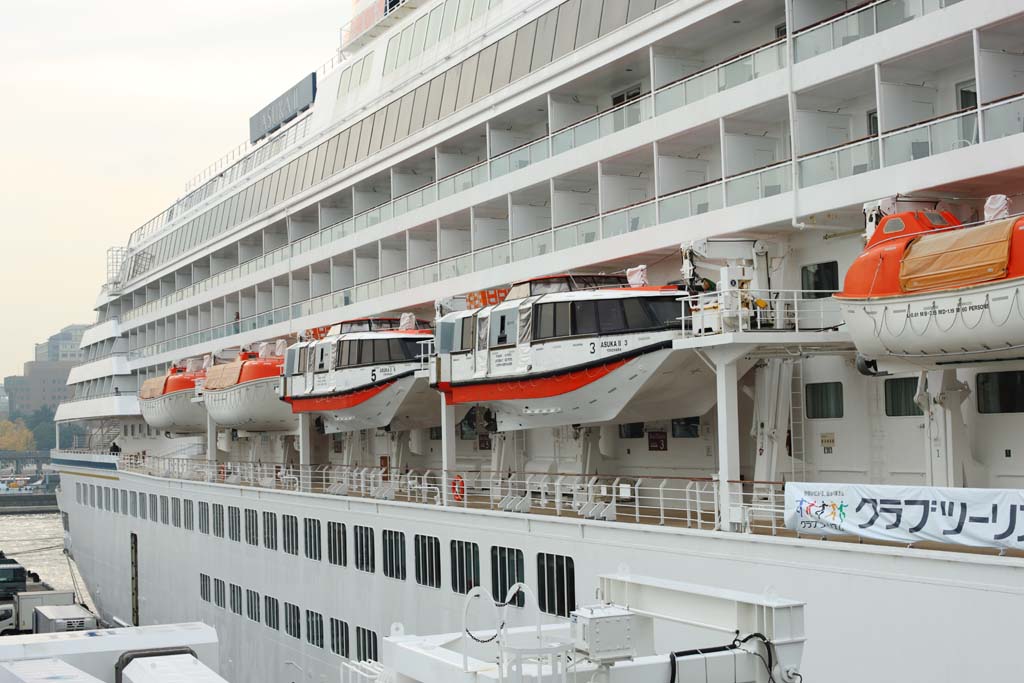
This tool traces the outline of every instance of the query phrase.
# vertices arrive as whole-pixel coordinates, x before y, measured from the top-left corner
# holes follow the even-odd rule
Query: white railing
[[[880,167],[879,140],[876,136],[867,139],[851,142],[841,146],[824,150],[802,157],[798,161],[798,172],[801,187],[808,187],[821,183],[845,178],[872,170],[876,170]]]
[[[559,154],[568,151],[638,124],[651,118],[653,114],[651,94],[647,94],[606,111],[595,114],[590,117],[554,133],[551,137],[551,154]]]
[[[984,130],[984,140],[989,141],[1016,134],[1024,133],[1024,94],[1018,94],[982,106],[982,122]]]
[[[684,328],[687,335],[696,337],[735,332],[817,332],[835,329],[843,323],[838,304],[831,296],[836,292],[827,290],[730,289],[692,295],[683,299]]]
[[[977,111],[972,109],[967,111],[957,112],[885,133],[882,137],[882,156],[886,167],[927,157],[979,143],[978,118]]]
[[[791,163],[787,160],[769,166],[749,171],[727,178],[725,182],[725,196],[726,204],[730,206],[757,200],[787,192],[792,191],[792,170]]]

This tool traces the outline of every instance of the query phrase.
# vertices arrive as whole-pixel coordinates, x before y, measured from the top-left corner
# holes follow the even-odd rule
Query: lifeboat
[[[151,426],[165,432],[185,434],[206,432],[207,422],[207,414],[202,404],[194,400],[197,386],[201,388],[206,378],[206,371],[198,360],[190,361],[186,366],[172,366],[165,376],[146,380],[142,386],[139,398],[140,407],[144,420]]]
[[[429,386],[421,361],[434,334],[422,320],[401,330],[397,319],[366,319],[341,323],[342,333],[292,345],[288,348],[285,361],[283,399],[294,414],[311,413],[322,419],[325,432],[330,433],[387,427],[397,431],[440,425],[440,400]]]
[[[515,284],[503,303],[449,314],[438,320],[438,356],[432,367],[432,385],[445,394],[449,405],[484,404],[493,410],[499,431],[528,428],[703,414],[714,402],[714,383],[710,375],[702,380],[697,374],[709,372],[694,354],[673,354],[674,341],[682,338],[680,291],[675,287],[629,286],[624,277],[558,275]],[[681,391],[680,376],[697,379],[693,386]]]
[[[204,400],[208,413],[219,426],[249,431],[288,431],[295,428],[296,420],[288,405],[281,402],[279,394],[281,372],[284,362],[284,344],[282,341],[272,354],[270,345],[262,345],[261,352],[242,351],[235,361],[214,366],[208,369],[204,390]]]
[[[836,295],[846,325],[860,354],[870,360],[932,368],[960,363],[976,363],[1024,358],[1024,218],[1007,218],[962,226],[952,214],[942,211],[913,211],[884,216],[869,239],[865,249],[848,270],[842,292]]]

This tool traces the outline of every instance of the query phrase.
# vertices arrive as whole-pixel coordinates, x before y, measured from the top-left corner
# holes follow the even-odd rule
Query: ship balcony
[[[80,344],[82,348],[119,337],[121,333],[121,327],[119,319],[116,316],[103,321],[91,327],[84,332]]]
[[[122,340],[123,349],[82,363],[72,368],[68,376],[67,384],[71,385],[106,377],[122,376],[131,374],[131,370],[128,365],[127,348],[126,340]]]

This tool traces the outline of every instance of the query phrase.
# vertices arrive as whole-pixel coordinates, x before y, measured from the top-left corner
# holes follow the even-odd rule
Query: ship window
[[[198,504],[198,513],[199,531],[204,534],[210,534],[209,513],[209,504],[205,502],[201,501]],[[134,507],[134,497],[133,499],[133,509]]]
[[[575,599],[575,586],[574,563],[571,557],[545,553],[538,553],[537,558],[538,586],[538,600],[541,611],[555,616],[568,617],[570,612],[576,608]]]
[[[624,332],[628,330],[622,300],[618,299],[613,299],[609,300],[601,300],[597,301],[597,306],[599,325],[600,334],[611,334]]]
[[[537,20],[537,28],[531,64],[531,72],[547,64],[551,61],[556,29],[558,11],[558,7],[548,12]]]
[[[582,2],[576,36],[575,46],[577,49],[595,40],[598,36],[598,31],[601,21],[603,0],[582,0]]]
[[[364,526],[354,526],[355,567],[359,570],[371,573],[375,572],[374,542],[373,533],[372,528]]]
[[[619,1],[617,2],[605,2],[604,10],[601,17],[600,34],[602,37],[611,31],[624,25],[626,21],[628,8],[628,3]]]
[[[378,643],[377,634],[371,630],[363,627],[356,627],[357,649],[357,661],[365,661],[367,660],[378,661]]]
[[[438,117],[442,118],[454,112],[455,108],[460,76],[462,68],[461,63],[449,69],[444,75],[444,80],[443,93],[439,110]]]
[[[478,545],[472,542],[451,540],[451,580],[452,590],[457,593],[466,594],[473,588],[480,585],[480,573],[479,550]]]
[[[624,439],[638,439],[644,437],[644,422],[634,422],[632,423],[625,423],[618,425],[619,438]]]
[[[242,590],[240,586],[232,583],[230,586],[230,610],[236,614],[241,615],[243,611],[242,604]]]
[[[475,101],[489,94],[491,90],[492,77],[497,49],[496,42],[480,52],[478,61],[474,87],[473,100]]]
[[[183,500],[184,524],[184,528],[190,531],[194,529],[194,518],[193,501],[188,499]]]
[[[428,83],[421,86],[415,91],[409,125],[409,133],[414,133],[423,127],[425,118],[427,105],[429,97],[430,84]]]
[[[537,21],[535,20],[519,29],[516,33],[516,40],[515,51],[512,63],[511,80],[515,81],[529,73],[535,39],[537,25]]]
[[[300,610],[298,606],[291,603],[284,602],[285,622],[285,630],[288,635],[297,639],[301,639],[301,631]]]
[[[838,265],[836,261],[805,265],[801,269],[801,287],[803,291],[802,298],[809,299],[827,298],[839,289],[839,274]]]
[[[82,485],[80,482],[76,482],[75,486],[76,494],[76,502],[80,504],[82,503],[82,491],[81,489]]]
[[[139,505],[139,519],[147,519],[147,499],[145,493],[140,492],[138,493]],[[95,499],[92,485],[90,485],[90,496],[93,506],[95,506]]]
[[[263,513],[263,541],[265,549],[273,550],[277,550],[277,517],[276,513],[265,511]]]
[[[535,339],[542,339],[569,336],[571,332],[571,302],[566,302],[538,304],[535,316],[538,321]]]
[[[225,582],[220,579],[214,579],[214,601],[217,607],[224,608],[226,605],[226,599]]]
[[[455,107],[459,111],[473,101],[473,92],[476,76],[479,56],[475,54],[466,59],[462,64]]]
[[[310,610],[306,610],[306,638],[308,643],[319,648],[324,648],[323,619],[322,614]]]
[[[883,234],[893,234],[903,232],[906,226],[903,220],[897,217],[890,217],[885,221],[883,229]]]
[[[347,562],[346,528],[344,523],[329,521],[327,524],[327,538],[328,560],[330,564],[341,566],[345,566]]]
[[[347,658],[349,656],[349,628],[347,623],[333,617],[329,619],[331,653]]]
[[[104,506],[107,511],[111,511],[112,507],[111,500],[111,491],[110,487],[104,487]]]
[[[319,561],[322,559],[321,543],[321,525],[318,519],[304,518],[304,542],[305,556],[309,559]]]
[[[885,413],[889,417],[922,416],[923,412],[914,399],[917,392],[918,379],[912,378],[897,378],[884,380]]]
[[[672,438],[700,438],[700,417],[685,417],[683,418],[676,418],[671,421]]]
[[[504,603],[512,586],[525,581],[524,555],[523,551],[515,548],[492,546],[491,556],[492,591],[496,601]],[[526,598],[520,589],[508,602],[512,605],[519,607],[524,607]]]
[[[297,362],[291,369],[291,374],[302,374],[307,365],[307,359],[308,347],[304,346],[298,349]],[[290,349],[289,354],[297,350],[295,349]]]
[[[516,326],[518,315],[518,309],[511,309],[492,313],[490,317],[491,322],[490,339],[490,347],[509,345],[513,345],[517,342],[516,330]]]
[[[406,580],[406,559],[405,536],[403,532],[388,530],[384,530],[382,534],[383,548],[383,570],[386,577],[402,580]]]
[[[255,546],[259,546],[258,513],[255,509],[245,509],[245,534],[246,542],[250,545]]]
[[[166,525],[169,524],[169,498],[166,496],[159,496],[159,502],[160,522]]]
[[[289,554],[298,555],[298,530],[297,517],[292,515],[282,515],[283,551]]]
[[[461,319],[455,324],[459,326],[460,334],[458,347],[453,349],[453,351],[463,351],[472,350],[475,325],[476,320],[475,316],[468,316]]]
[[[150,506],[149,511],[149,516],[151,521],[156,522],[158,521],[159,498],[157,494],[152,494],[152,492],[149,496],[149,502]]]
[[[212,504],[213,518],[213,534],[218,537],[224,538],[224,509],[223,505],[214,503],[216,504]]]
[[[202,601],[211,602],[211,576],[204,574],[200,574],[200,594]]]
[[[279,630],[279,600],[270,596],[264,596],[264,616],[266,626],[274,630]]]
[[[254,590],[246,589],[247,617],[251,620],[258,623],[261,621],[260,612],[260,594]]]
[[[514,55],[516,38],[515,34],[511,34],[501,39],[498,43],[491,86],[491,92],[495,91],[507,85],[510,81],[512,64]]]
[[[173,526],[179,528],[181,527],[181,499],[176,497],[171,499],[171,521]],[[115,500],[116,502],[116,495]]]
[[[978,411],[983,414],[1024,413],[1024,371],[1005,371],[999,372],[979,373],[977,377]]]
[[[927,211],[922,213],[930,224],[937,227],[948,226],[949,224],[945,217],[936,211]]]
[[[336,365],[336,369],[339,369],[349,364],[349,354],[350,342],[346,341],[338,341],[338,349],[336,353],[337,360]]]
[[[843,388],[841,382],[811,383],[805,385],[806,415],[809,419],[830,419],[843,417]]]
[[[377,339],[373,340],[374,354],[374,362],[378,364],[390,363],[393,359],[390,357],[388,339]]]
[[[354,340],[349,342],[347,359],[348,357],[347,365],[352,366],[359,365],[359,359],[360,343],[358,340]]]
[[[415,575],[417,584],[440,589],[441,582],[440,571],[440,543],[437,537],[423,535],[414,535]]]
[[[578,301],[572,303],[573,314],[572,318],[573,322],[573,334],[581,336],[595,335],[598,331],[596,305],[596,301]]]
[[[407,360],[411,360],[415,358],[414,354],[410,356],[403,347],[402,340],[400,339],[388,339],[389,355],[391,362],[401,362]]]

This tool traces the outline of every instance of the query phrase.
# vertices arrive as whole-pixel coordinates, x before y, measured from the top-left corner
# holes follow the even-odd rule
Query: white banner
[[[787,482],[785,489],[785,525],[791,530],[811,535],[851,535],[880,540],[910,543],[926,541],[982,547],[1024,549],[1024,490],[986,489]]]

